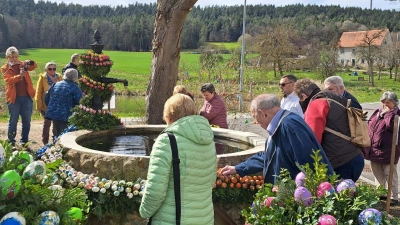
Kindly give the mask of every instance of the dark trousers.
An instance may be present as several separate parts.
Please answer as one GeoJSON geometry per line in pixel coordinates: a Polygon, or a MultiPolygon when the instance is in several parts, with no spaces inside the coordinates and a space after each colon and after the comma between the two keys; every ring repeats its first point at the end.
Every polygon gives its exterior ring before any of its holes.
{"type": "MultiPolygon", "coordinates": [[[[42,132],[42,141],[45,146],[49,141],[49,137],[50,129],[52,121],[53,120],[51,120],[44,118],[44,120],[42,132]]],[[[52,129],[53,139],[56,135],[56,131],[57,132],[55,128],[54,123],[52,129]]]]}
{"type": "Polygon", "coordinates": [[[8,140],[10,143],[14,143],[17,141],[15,140],[17,129],[17,125],[19,117],[20,116],[21,116],[22,124],[22,132],[20,142],[22,144],[24,144],[28,142],[29,138],[28,138],[30,130],[31,124],[31,118],[33,106],[33,102],[31,98],[28,96],[17,96],[15,102],[16,103],[7,103],[10,116],[9,122],[8,125],[8,140]]]}
{"type": "Polygon", "coordinates": [[[67,128],[68,124],[68,122],[67,121],[53,120],[53,125],[55,128],[56,132],[55,136],[59,136],[62,132],[63,130],[67,128]]]}
{"type": "Polygon", "coordinates": [[[357,181],[361,174],[364,167],[364,159],[360,153],[358,156],[357,156],[347,163],[339,167],[334,169],[334,170],[340,177],[338,178],[345,179],[351,179],[355,182],[357,181]]]}

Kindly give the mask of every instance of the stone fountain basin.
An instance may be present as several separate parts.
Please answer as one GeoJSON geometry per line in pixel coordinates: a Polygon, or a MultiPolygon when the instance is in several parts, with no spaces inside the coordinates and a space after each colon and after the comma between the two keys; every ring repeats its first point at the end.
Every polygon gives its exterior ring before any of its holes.
{"type": "MultiPolygon", "coordinates": [[[[67,133],[63,135],[58,143],[63,149],[64,159],[70,162],[75,169],[86,174],[94,174],[102,178],[113,179],[119,179],[135,181],[139,178],[146,179],[150,156],[126,155],[99,151],[83,147],[77,143],[88,138],[101,136],[105,137],[116,134],[139,134],[143,135],[150,134],[157,134],[164,130],[167,125],[130,125],[128,126],[119,126],[111,130],[95,131],[85,130],[81,130],[67,133]]],[[[212,128],[215,137],[222,139],[227,139],[253,146],[252,148],[244,151],[226,154],[217,155],[217,161],[218,167],[222,167],[226,165],[236,165],[244,161],[249,157],[261,151],[264,151],[266,138],[253,133],[217,128],[212,128]]]]}

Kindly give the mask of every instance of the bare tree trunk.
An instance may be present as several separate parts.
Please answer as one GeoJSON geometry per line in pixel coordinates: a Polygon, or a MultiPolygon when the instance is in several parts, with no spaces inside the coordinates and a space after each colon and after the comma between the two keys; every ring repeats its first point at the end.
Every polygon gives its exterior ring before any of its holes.
{"type": "Polygon", "coordinates": [[[157,0],[157,10],[155,18],[155,22],[154,35],[152,43],[152,50],[153,54],[152,58],[151,73],[150,81],[146,93],[146,120],[147,124],[160,124],[164,123],[162,119],[164,105],[167,99],[172,95],[173,89],[176,84],[178,77],[178,68],[180,57],[180,38],[183,26],[187,16],[191,9],[198,0],[157,0]]]}
{"type": "Polygon", "coordinates": [[[371,85],[374,86],[374,81],[373,66],[373,62],[369,62],[368,65],[368,70],[369,70],[368,72],[370,76],[371,80],[371,85]]]}

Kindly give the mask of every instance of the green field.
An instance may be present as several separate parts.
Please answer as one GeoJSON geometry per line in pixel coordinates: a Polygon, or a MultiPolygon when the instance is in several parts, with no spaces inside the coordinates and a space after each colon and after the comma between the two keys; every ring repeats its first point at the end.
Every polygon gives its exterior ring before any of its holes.
{"type": "Polygon", "coordinates": [[[205,46],[217,49],[222,49],[233,50],[237,49],[241,47],[241,44],[237,42],[207,42],[205,46]]]}
{"type": "MultiPolygon", "coordinates": [[[[129,84],[125,89],[122,84],[116,84],[116,91],[119,93],[127,93],[136,95],[138,97],[125,98],[117,97],[117,108],[113,112],[120,116],[143,116],[145,111],[144,97],[149,80],[152,56],[152,52],[128,52],[104,51],[114,62],[108,77],[123,79],[127,79],[129,84]]],[[[185,85],[188,89],[196,98],[196,106],[200,108],[203,103],[202,96],[198,88],[205,82],[214,82],[218,93],[224,94],[225,101],[229,110],[233,112],[238,109],[239,77],[239,70],[230,67],[230,60],[233,55],[227,54],[223,55],[224,61],[212,70],[203,70],[199,61],[201,54],[195,54],[188,52],[182,52],[180,61],[178,79],[177,83],[185,85]],[[216,81],[216,77],[223,78],[218,84],[216,81]]],[[[361,103],[370,102],[377,102],[383,91],[390,90],[400,92],[400,82],[394,82],[387,74],[382,76],[381,80],[375,79],[375,87],[371,87],[368,81],[358,81],[357,78],[363,76],[365,80],[368,80],[368,76],[360,72],[358,77],[348,75],[353,73],[350,71],[336,74],[343,77],[347,90],[355,95],[361,103]]],[[[280,79],[279,73],[276,78],[272,71],[265,71],[257,67],[245,67],[243,89],[242,94],[246,102],[250,101],[254,96],[263,93],[275,93],[280,95],[278,84],[280,79]]],[[[70,61],[70,56],[74,53],[83,53],[87,51],[82,49],[29,49],[20,53],[20,60],[31,59],[37,62],[38,68],[30,73],[35,87],[39,74],[44,72],[44,67],[47,62],[52,61],[56,62],[58,66],[57,72],[60,73],[62,68],[70,61]]],[[[291,71],[285,73],[291,73],[297,76],[298,79],[307,78],[322,82],[316,72],[291,71]]],[[[5,120],[9,118],[6,111],[0,116],[0,120],[5,120]]],[[[5,106],[4,94],[0,96],[0,106],[5,106]]],[[[0,91],[4,89],[4,82],[1,78],[0,83],[0,91]]],[[[5,64],[5,59],[0,57],[0,64],[5,64]]],[[[39,114],[34,114],[33,118],[39,118],[39,114]]],[[[247,58],[254,57],[258,57],[255,55],[248,55],[247,58]]],[[[232,47],[238,43],[230,43],[232,47]]],[[[247,105],[243,108],[247,111],[247,105]]]]}

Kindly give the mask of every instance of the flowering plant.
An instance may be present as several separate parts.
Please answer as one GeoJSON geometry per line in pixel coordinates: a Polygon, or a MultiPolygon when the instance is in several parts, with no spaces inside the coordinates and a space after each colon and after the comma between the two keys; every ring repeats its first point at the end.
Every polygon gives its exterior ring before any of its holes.
{"type": "Polygon", "coordinates": [[[97,94],[102,97],[102,100],[106,102],[110,100],[112,96],[114,90],[114,86],[112,83],[108,84],[96,81],[84,75],[79,80],[79,85],[82,91],[87,95],[92,95],[97,94]]]}
{"type": "Polygon", "coordinates": [[[399,221],[389,220],[387,213],[383,212],[376,216],[366,215],[365,210],[371,210],[373,206],[377,204],[379,200],[379,196],[383,195],[387,192],[381,188],[376,188],[361,183],[357,185],[350,180],[337,180],[338,175],[327,176],[327,164],[320,163],[321,157],[316,151],[312,156],[314,160],[314,170],[307,164],[301,167],[302,172],[296,178],[296,180],[292,180],[288,171],[283,169],[279,177],[278,185],[266,184],[257,194],[252,204],[247,210],[243,210],[242,213],[246,220],[247,224],[303,224],[307,225],[322,224],[396,224],[399,221]]]}
{"type": "Polygon", "coordinates": [[[108,55],[101,53],[103,54],[98,54],[92,51],[89,51],[86,53],[81,54],[81,56],[79,64],[79,70],[85,75],[90,75],[95,80],[96,80],[100,77],[106,76],[109,73],[113,63],[108,55]]]}

